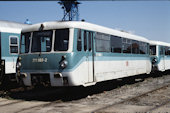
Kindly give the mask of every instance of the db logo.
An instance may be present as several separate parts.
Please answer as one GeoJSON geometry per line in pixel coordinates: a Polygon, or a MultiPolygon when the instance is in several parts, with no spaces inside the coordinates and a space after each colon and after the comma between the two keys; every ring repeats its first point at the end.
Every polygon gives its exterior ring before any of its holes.
{"type": "Polygon", "coordinates": [[[126,66],[130,65],[129,64],[127,60],[126,62],[126,66]]]}

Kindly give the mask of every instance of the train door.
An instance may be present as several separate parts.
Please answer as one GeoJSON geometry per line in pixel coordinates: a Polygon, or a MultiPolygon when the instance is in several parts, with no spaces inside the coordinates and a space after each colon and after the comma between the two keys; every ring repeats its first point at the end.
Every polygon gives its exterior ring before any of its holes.
{"type": "Polygon", "coordinates": [[[7,59],[8,65],[6,69],[8,70],[5,72],[10,73],[16,73],[16,62],[18,55],[19,40],[19,35],[15,34],[16,35],[9,36],[9,51],[11,59],[10,57],[10,60],[12,61],[8,61],[7,59]]]}
{"type": "Polygon", "coordinates": [[[165,56],[164,47],[162,46],[160,46],[160,59],[161,71],[164,71],[165,69],[165,56]]]}
{"type": "Polygon", "coordinates": [[[86,59],[87,65],[86,65],[88,72],[87,71],[88,75],[88,81],[89,83],[94,81],[94,68],[93,67],[94,63],[93,48],[93,32],[88,31],[84,31],[84,49],[86,53],[86,59]]]}

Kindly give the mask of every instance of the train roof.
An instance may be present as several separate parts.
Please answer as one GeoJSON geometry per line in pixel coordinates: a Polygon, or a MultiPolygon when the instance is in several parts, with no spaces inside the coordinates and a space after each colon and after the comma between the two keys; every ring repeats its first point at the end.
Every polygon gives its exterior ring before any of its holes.
{"type": "Polygon", "coordinates": [[[26,27],[27,26],[29,25],[15,22],[8,21],[0,20],[0,32],[5,32],[16,33],[20,33],[22,28],[26,27]]]}
{"type": "Polygon", "coordinates": [[[169,46],[170,48],[170,43],[168,43],[160,41],[155,41],[151,40],[148,42],[152,45],[156,45],[169,46]]]}
{"type": "Polygon", "coordinates": [[[41,25],[43,24],[44,27],[43,30],[57,29],[72,28],[76,28],[83,29],[91,31],[99,32],[113,35],[117,36],[124,37],[131,39],[136,40],[147,42],[149,43],[148,39],[144,38],[145,37],[138,36],[128,33],[117,30],[116,30],[109,28],[86,22],[78,21],[50,21],[52,22],[47,22],[31,25],[23,29],[22,32],[28,32],[37,31],[39,30],[41,25]]]}

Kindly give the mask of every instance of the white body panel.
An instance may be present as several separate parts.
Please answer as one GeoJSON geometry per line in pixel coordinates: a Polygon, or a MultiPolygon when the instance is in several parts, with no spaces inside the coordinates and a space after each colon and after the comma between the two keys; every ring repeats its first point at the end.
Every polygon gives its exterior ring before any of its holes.
{"type": "Polygon", "coordinates": [[[136,60],[131,61],[99,61],[95,62],[95,75],[96,81],[100,81],[114,79],[136,75],[145,73],[149,73],[151,71],[150,66],[151,68],[151,64],[146,66],[147,62],[149,62],[149,59],[148,61],[142,60],[136,60]],[[148,69],[150,70],[147,70],[148,69]]]}
{"type": "Polygon", "coordinates": [[[170,68],[170,59],[167,59],[166,55],[165,58],[165,70],[169,70],[170,68]]]}
{"type": "Polygon", "coordinates": [[[12,62],[5,62],[5,74],[9,74],[16,73],[16,61],[12,62]]]}
{"type": "Polygon", "coordinates": [[[165,71],[165,63],[164,58],[162,58],[159,63],[158,66],[158,70],[161,71],[165,71]]]}
{"type": "Polygon", "coordinates": [[[16,65],[17,57],[3,57],[1,58],[5,60],[5,74],[11,74],[16,73],[16,65]]]}

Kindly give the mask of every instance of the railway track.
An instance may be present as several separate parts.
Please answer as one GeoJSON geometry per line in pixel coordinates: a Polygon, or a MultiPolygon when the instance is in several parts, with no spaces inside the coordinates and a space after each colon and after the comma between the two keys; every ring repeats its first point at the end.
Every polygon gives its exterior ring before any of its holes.
{"type": "MultiPolygon", "coordinates": [[[[148,95],[158,91],[160,90],[164,90],[168,87],[170,87],[170,81],[169,84],[167,84],[158,88],[152,90],[138,95],[134,97],[131,97],[122,101],[108,105],[95,110],[90,113],[105,113],[105,110],[108,109],[109,109],[115,106],[125,104],[123,103],[128,103],[134,100],[136,100],[143,97],[148,96],[148,95]]],[[[170,104],[170,97],[169,99],[162,103],[162,104],[154,106],[154,107],[145,111],[143,111],[141,112],[148,113],[149,113],[159,108],[168,104],[169,102],[170,104]]]]}
{"type": "Polygon", "coordinates": [[[168,99],[168,100],[159,105],[154,107],[152,109],[145,111],[148,113],[152,112],[166,105],[170,103],[170,99],[168,99]]]}
{"type": "Polygon", "coordinates": [[[32,109],[42,107],[51,106],[49,105],[60,103],[64,101],[61,100],[55,100],[57,101],[49,102],[48,102],[44,104],[36,105],[32,107],[24,108],[14,112],[14,113],[18,113],[26,111],[32,109]]]}
{"type": "MultiPolygon", "coordinates": [[[[23,93],[24,97],[23,98],[22,95],[23,94],[19,94],[19,96],[21,96],[19,99],[18,97],[15,97],[15,100],[10,101],[9,99],[9,103],[7,99],[1,100],[0,103],[4,103],[1,105],[0,104],[0,109],[4,107],[13,106],[16,104],[20,105],[24,104],[23,105],[27,102],[29,103],[29,101],[32,102],[30,101],[35,101],[35,105],[30,105],[22,108],[21,106],[21,108],[17,110],[18,109],[14,110],[14,112],[12,113],[18,113],[23,112],[28,110],[29,111],[31,109],[35,109],[41,107],[45,107],[49,106],[53,104],[61,103],[63,102],[62,99],[58,99],[57,97],[56,101],[50,100],[50,96],[51,98],[53,94],[54,95],[61,97],[59,98],[62,98],[62,95],[66,92],[62,90],[64,89],[56,89],[50,88],[52,89],[48,88],[48,89],[43,88],[46,90],[40,89],[42,90],[37,90],[37,88],[34,92],[34,89],[31,88],[25,91],[26,90],[20,90],[18,91],[22,91],[24,92],[19,92],[20,93],[21,93],[23,93]],[[21,101],[20,98],[23,99],[21,101]],[[39,95],[40,93],[40,97],[39,95]],[[44,97],[44,101],[43,99],[44,97]],[[38,101],[38,105],[37,103],[38,101]]],[[[17,88],[15,88],[10,90],[14,91],[19,89],[17,88]]],[[[17,96],[18,92],[16,92],[15,96],[16,94],[17,96]]]]}
{"type": "MultiPolygon", "coordinates": [[[[137,100],[139,98],[141,98],[153,93],[158,91],[161,90],[165,90],[168,86],[169,88],[170,84],[167,84],[165,85],[150,91],[148,91],[144,93],[138,95],[134,97],[129,98],[119,102],[111,104],[101,108],[95,110],[90,113],[103,113],[103,110],[113,107],[117,105],[120,105],[130,101],[137,100]]],[[[65,102],[61,99],[59,100],[55,100],[57,101],[50,102],[43,104],[27,108],[21,109],[13,113],[19,113],[25,111],[29,111],[31,109],[41,108],[48,107],[52,105],[54,105],[59,104],[65,102]]],[[[154,111],[154,110],[159,108],[167,104],[168,102],[169,104],[169,100],[165,102],[164,102],[161,104],[157,106],[153,107],[153,108],[146,111],[143,112],[149,112],[154,111]]]]}
{"type": "MultiPolygon", "coordinates": [[[[170,84],[170,79],[166,79],[166,81],[161,80],[160,82],[160,78],[156,78],[157,82],[155,81],[152,83],[150,83],[150,78],[148,82],[148,80],[143,83],[144,82],[135,82],[138,84],[130,86],[133,87],[137,87],[141,85],[143,86],[141,87],[152,86],[149,88],[146,89],[148,90],[140,91],[140,90],[133,92],[135,90],[131,90],[132,92],[124,98],[125,94],[117,96],[115,94],[119,94],[120,89],[116,90],[115,91],[116,87],[118,87],[122,86],[122,82],[118,82],[119,85],[110,89],[110,87],[106,95],[106,89],[102,89],[101,88],[104,84],[99,85],[97,88],[92,87],[87,90],[82,90],[83,93],[75,93],[76,91],[80,91],[81,87],[80,89],[71,89],[70,88],[71,92],[67,91],[56,90],[52,88],[47,89],[36,90],[29,88],[25,91],[23,88],[19,88],[19,92],[17,92],[18,88],[14,88],[10,89],[12,95],[8,96],[12,98],[12,101],[8,100],[9,99],[4,100],[4,99],[0,100],[0,108],[4,111],[9,111],[3,113],[24,113],[33,112],[38,113],[42,111],[41,109],[43,109],[47,110],[52,108],[52,111],[59,110],[64,110],[66,111],[60,113],[67,113],[69,108],[73,111],[77,111],[74,113],[80,113],[82,110],[81,106],[83,106],[83,109],[86,109],[88,112],[97,113],[105,112],[105,110],[114,107],[116,107],[116,105],[122,105],[131,101],[134,101],[139,99],[137,98],[142,98],[160,90],[166,90],[166,88],[169,88],[170,84]],[[108,94],[113,88],[114,90],[113,96],[105,97],[108,98],[114,98],[116,97],[119,99],[115,100],[113,99],[113,101],[110,99],[109,103],[102,104],[103,101],[104,103],[106,99],[98,100],[98,99],[108,95],[108,94]],[[7,108],[12,108],[13,106],[22,106],[22,107],[18,109],[14,108],[12,112],[7,108]],[[90,103],[94,103],[91,101],[101,101],[96,105],[90,103]],[[83,94],[85,92],[88,94],[83,96],[79,97],[78,96],[83,94]],[[33,105],[27,105],[27,103],[32,103],[33,101],[33,105]],[[82,102],[88,101],[88,105],[82,102]],[[92,95],[91,98],[87,97],[88,95],[92,95]],[[100,90],[98,91],[94,91],[99,88],[100,88],[100,90]],[[80,112],[76,110],[74,109],[80,109],[80,112]],[[50,100],[50,99],[54,97],[56,97],[54,99],[50,100]],[[154,88],[156,88],[156,89],[152,90],[150,90],[154,88]],[[94,100],[93,97],[97,97],[94,100]],[[102,105],[106,105],[103,108],[102,105]],[[91,105],[94,105],[93,108],[91,105]],[[39,95],[40,93],[40,97],[38,97],[39,95]],[[6,100],[8,101],[10,102],[6,102],[6,100]],[[80,105],[79,107],[76,105],[80,105]],[[149,83],[148,85],[145,84],[149,83]],[[152,87],[155,86],[156,84],[156,87],[152,87]],[[104,93],[101,92],[105,91],[104,93]],[[16,96],[19,95],[18,97],[16,96]],[[90,105],[90,109],[89,108],[90,105]]],[[[151,108],[146,110],[146,112],[151,112],[156,110],[168,104],[170,100],[167,100],[158,105],[154,106],[151,108]]],[[[126,82],[123,87],[124,88],[120,90],[125,90],[126,87],[126,82]]],[[[113,85],[113,81],[112,80],[112,84],[108,84],[108,86],[113,85]]],[[[161,79],[165,79],[163,78],[165,77],[161,78],[161,79]]],[[[49,112],[44,112],[47,113],[49,112]]]]}

